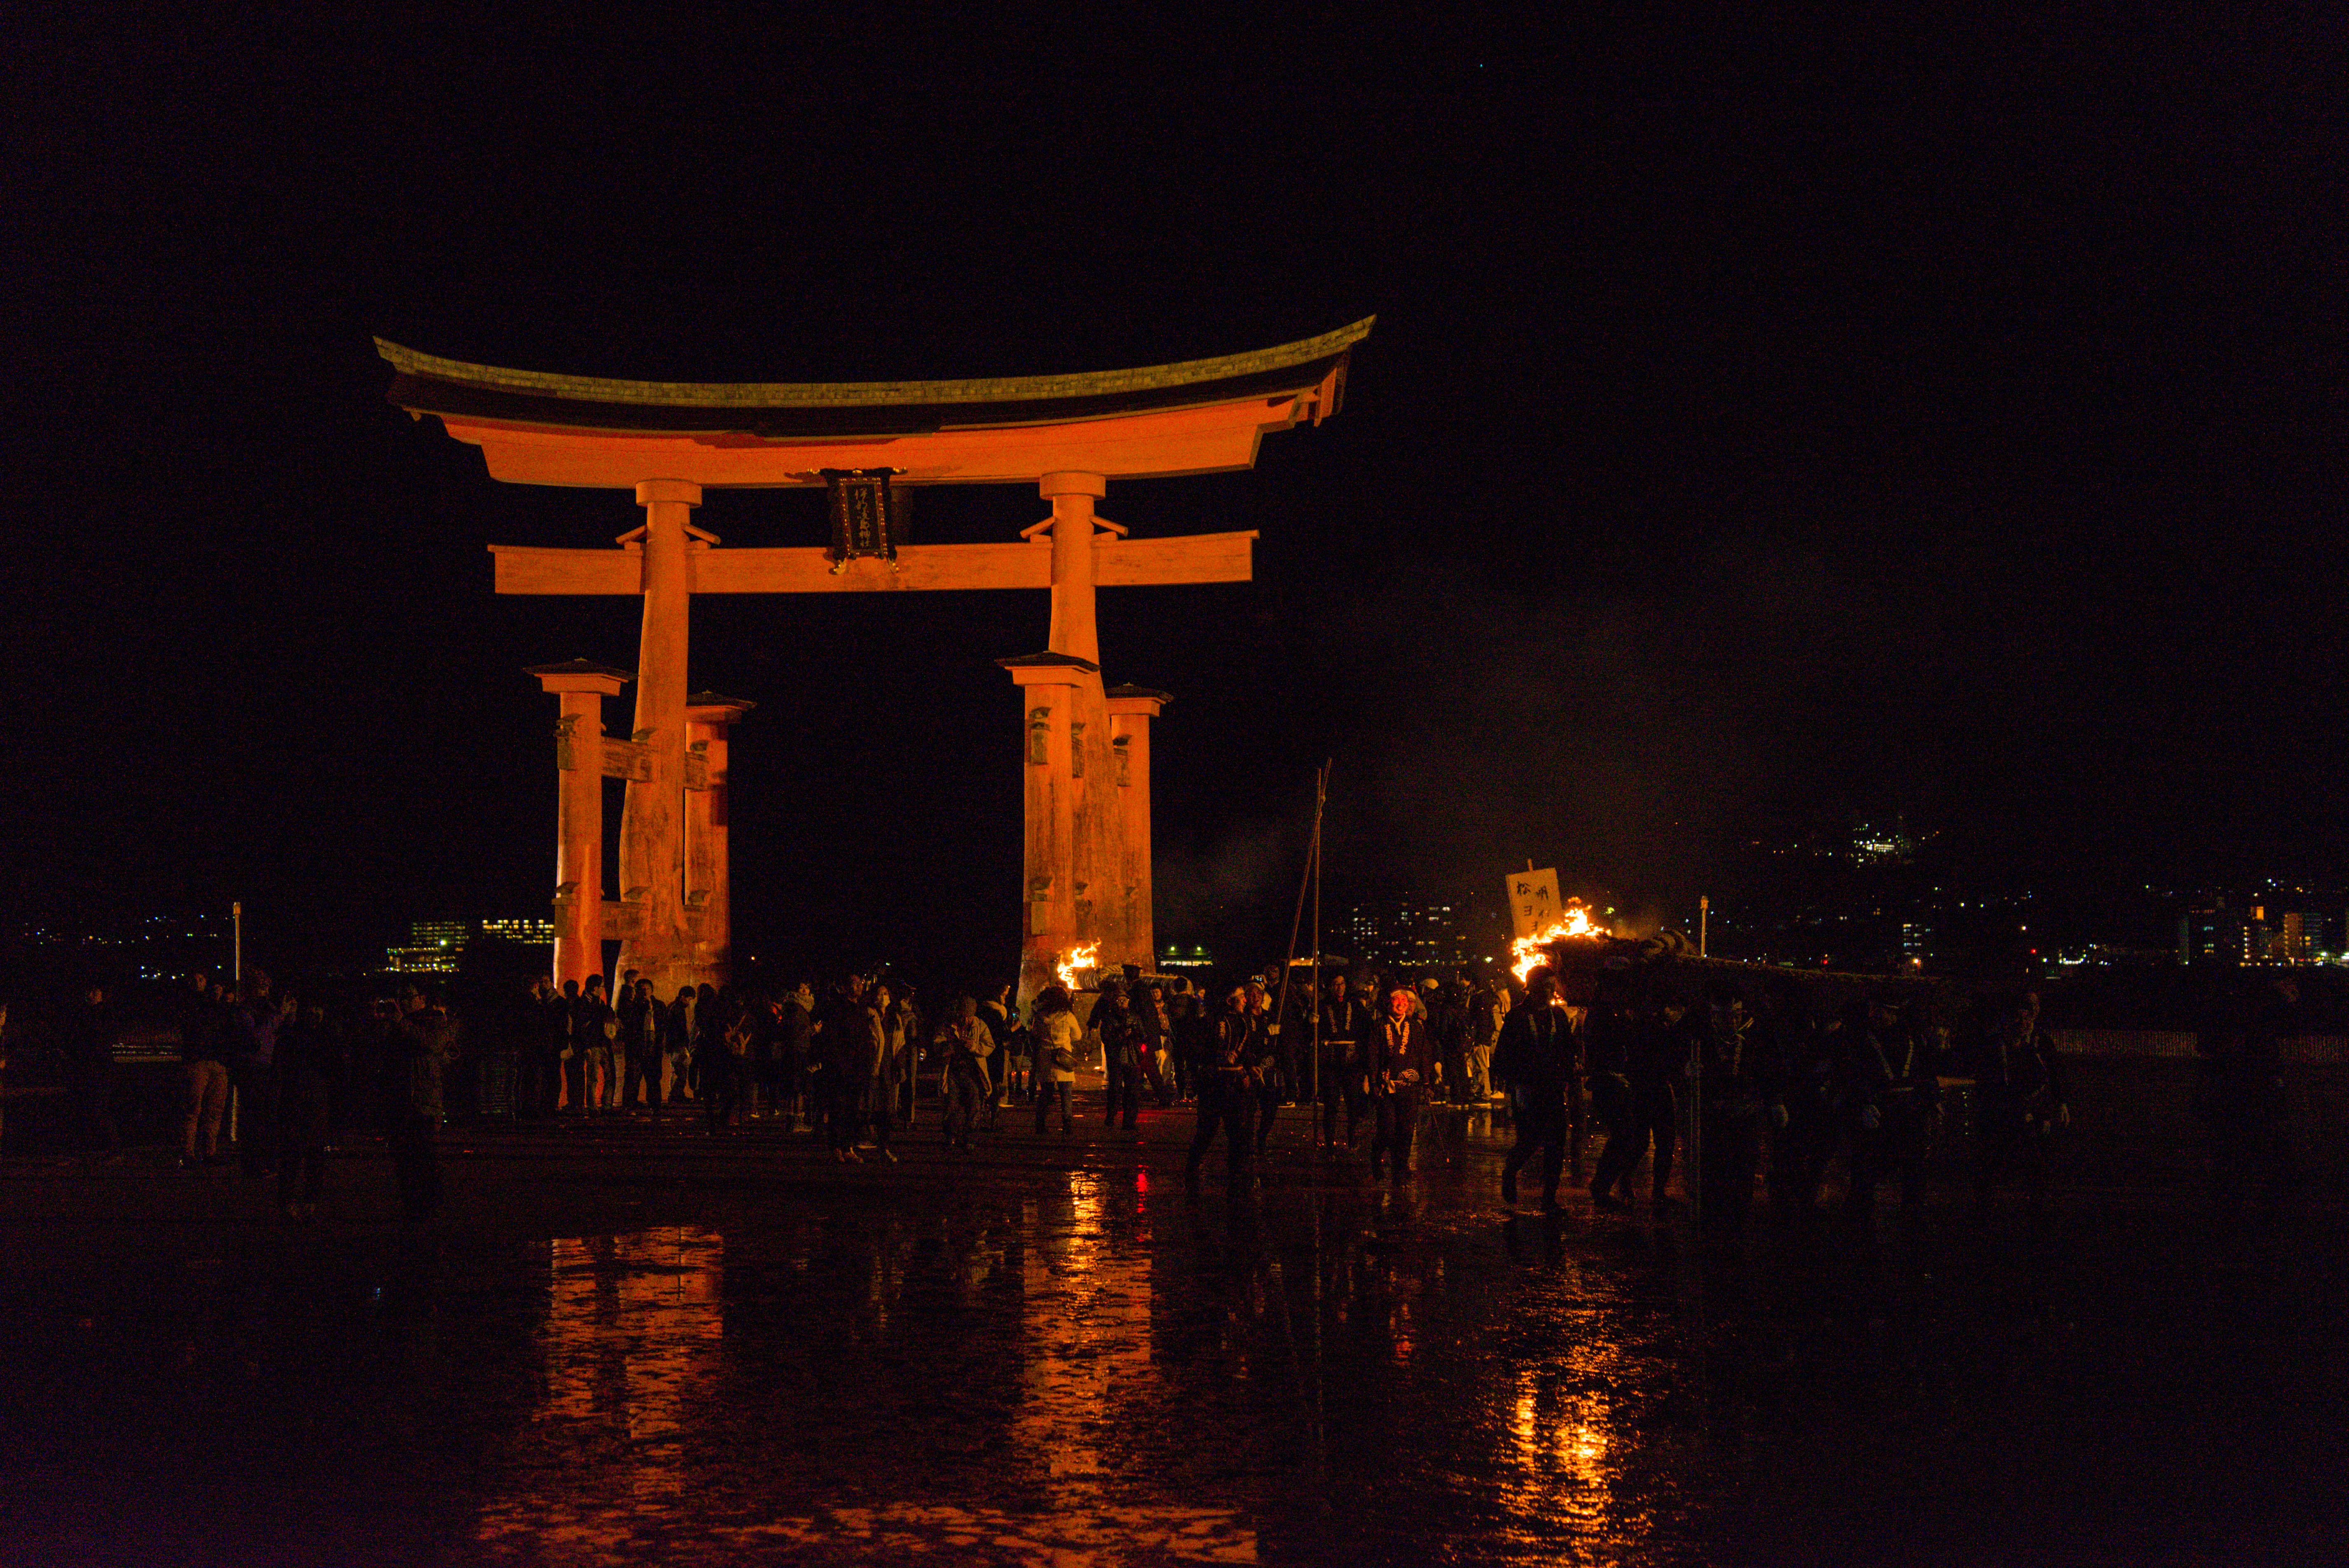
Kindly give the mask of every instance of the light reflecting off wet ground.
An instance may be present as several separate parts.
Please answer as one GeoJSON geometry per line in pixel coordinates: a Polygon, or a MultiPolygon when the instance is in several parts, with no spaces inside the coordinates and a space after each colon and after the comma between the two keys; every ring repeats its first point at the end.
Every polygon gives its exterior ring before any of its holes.
{"type": "Polygon", "coordinates": [[[624,1173],[583,1164],[566,1178],[621,1194],[575,1231],[538,1228],[561,1202],[420,1234],[357,1222],[295,1233],[235,1213],[77,1223],[10,1220],[0,1533],[5,1562],[977,1563],[2031,1563],[2342,1561],[2344,1530],[2341,1246],[2333,1229],[2217,1267],[2173,1212],[2085,1205],[2056,1233],[1855,1237],[1828,1225],[1714,1246],[1649,1220],[1503,1218],[1491,1205],[1491,1148],[1475,1143],[1399,1191],[1278,1160],[1259,1193],[1186,1197],[1158,1150],[1086,1156],[1073,1171],[1038,1155],[837,1177],[756,1144],[671,1176],[654,1140],[624,1173]]]}

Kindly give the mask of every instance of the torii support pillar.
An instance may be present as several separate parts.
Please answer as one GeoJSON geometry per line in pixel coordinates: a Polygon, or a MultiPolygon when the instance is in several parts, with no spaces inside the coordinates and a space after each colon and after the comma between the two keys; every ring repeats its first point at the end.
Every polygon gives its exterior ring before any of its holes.
{"type": "Polygon", "coordinates": [[[696,928],[696,958],[717,985],[730,981],[730,882],[729,861],[729,751],[730,726],[755,706],[752,702],[706,692],[691,696],[685,712],[688,751],[685,801],[686,898],[688,919],[696,928]]]}
{"type": "Polygon", "coordinates": [[[1110,727],[1114,791],[1119,808],[1121,917],[1114,924],[1117,951],[1104,950],[1104,967],[1129,963],[1155,973],[1151,757],[1152,722],[1172,698],[1168,693],[1134,686],[1120,686],[1105,692],[1110,727]]]}
{"type": "Polygon", "coordinates": [[[1082,738],[1075,733],[1088,683],[1098,691],[1098,665],[1089,660],[1050,651],[999,661],[1019,686],[1023,709],[1024,893],[1025,903],[1018,996],[1023,1006],[1056,979],[1056,965],[1071,950],[1101,939],[1092,926],[1090,888],[1080,885],[1076,824],[1076,775],[1082,738]]]}
{"type": "Polygon", "coordinates": [[[633,740],[647,748],[646,775],[627,784],[621,831],[621,897],[636,913],[624,935],[619,966],[637,971],[666,996],[680,985],[715,979],[698,965],[685,905],[684,806],[687,742],[688,609],[691,589],[690,551],[708,548],[708,537],[690,528],[689,513],[703,499],[699,484],[665,479],[641,481],[636,491],[647,521],[621,542],[641,554],[643,614],[633,740]]]}
{"type": "Polygon", "coordinates": [[[561,704],[555,732],[559,804],[553,979],[558,987],[565,981],[584,981],[603,971],[603,780],[605,769],[602,699],[620,695],[631,674],[581,659],[527,669],[561,704]]]}

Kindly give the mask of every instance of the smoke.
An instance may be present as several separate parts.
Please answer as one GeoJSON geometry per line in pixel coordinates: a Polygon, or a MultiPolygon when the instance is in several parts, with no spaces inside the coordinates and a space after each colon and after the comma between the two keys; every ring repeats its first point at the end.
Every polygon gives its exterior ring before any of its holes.
{"type": "Polygon", "coordinates": [[[1201,851],[1173,851],[1161,856],[1154,868],[1156,917],[1165,933],[1221,933],[1235,930],[1235,920],[1252,939],[1275,906],[1287,915],[1305,856],[1305,835],[1298,826],[1268,820],[1234,825],[1201,851]]]}
{"type": "Polygon", "coordinates": [[[1851,648],[1885,630],[1866,594],[1819,554],[1757,543],[1717,552],[1676,583],[1604,601],[1567,583],[1501,591],[1440,570],[1371,605],[1368,625],[1443,629],[1447,645],[1415,645],[1408,634],[1387,639],[1377,655],[1397,672],[1391,717],[1342,752],[1333,800],[1334,864],[1370,861],[1425,886],[1484,885],[1528,860],[1558,866],[1565,892],[1614,889],[1619,924],[1653,927],[1700,882],[1727,836],[1819,786],[1833,768],[1816,730],[1826,671],[1849,665],[1851,648]]]}

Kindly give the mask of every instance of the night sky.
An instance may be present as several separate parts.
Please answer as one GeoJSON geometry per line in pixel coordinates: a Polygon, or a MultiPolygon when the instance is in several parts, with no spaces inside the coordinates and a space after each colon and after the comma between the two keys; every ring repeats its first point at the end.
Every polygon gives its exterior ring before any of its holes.
{"type": "MultiPolygon", "coordinates": [[[[963,8],[964,25],[682,5],[635,26],[491,8],[455,26],[316,6],[252,22],[22,7],[6,26],[6,574],[0,583],[6,898],[30,914],[246,902],[255,951],[290,964],[352,955],[414,916],[542,911],[553,874],[552,705],[521,666],[577,655],[633,666],[636,601],[494,598],[487,542],[602,545],[637,521],[627,495],[494,484],[476,451],[390,407],[370,336],[499,366],[642,378],[833,380],[1095,370],[1269,346],[1377,314],[1336,420],[1269,439],[1253,473],[1113,486],[1102,511],[1139,533],[1261,529],[1255,583],[1103,593],[1104,674],[1176,693],[1157,742],[1161,935],[1283,934],[1315,764],[1332,757],[1331,889],[1488,881],[1528,857],[1661,909],[1704,889],[1733,845],[1868,811],[1943,830],[1985,875],[2138,881],[2342,875],[2341,601],[2348,83],[2334,7],[2095,8],[1870,33],[1689,8],[1627,31],[1521,32],[1431,8],[1312,7],[1108,35],[963,8]]],[[[744,948],[793,961],[1009,962],[1017,936],[1019,701],[994,659],[1043,645],[1044,594],[697,598],[692,682],[758,701],[734,748],[735,920],[744,948]]],[[[820,493],[715,491],[697,520],[732,543],[822,543],[820,493]]],[[[918,539],[1008,539],[1048,510],[1029,487],[923,490],[918,539]]]]}

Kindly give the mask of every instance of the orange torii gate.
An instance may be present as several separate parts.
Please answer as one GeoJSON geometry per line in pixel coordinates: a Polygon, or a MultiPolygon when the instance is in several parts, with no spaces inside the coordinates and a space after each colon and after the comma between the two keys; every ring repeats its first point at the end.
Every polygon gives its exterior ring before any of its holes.
{"type": "Polygon", "coordinates": [[[466,364],[376,341],[395,371],[390,401],[482,449],[491,477],[509,482],[632,490],[647,520],[607,550],[493,546],[497,593],[642,595],[643,615],[633,729],[626,742],[601,737],[600,704],[628,675],[585,665],[533,670],[564,703],[557,760],[565,772],[556,895],[556,980],[598,973],[607,930],[622,941],[622,964],[668,987],[727,977],[725,834],[691,831],[722,785],[724,728],[748,704],[688,693],[688,606],[692,593],[1049,589],[1051,611],[1046,648],[1001,662],[1023,694],[1026,876],[1020,993],[1032,995],[1071,954],[1093,947],[1099,968],[1154,964],[1148,736],[1166,694],[1101,681],[1095,587],[1248,581],[1254,532],[1136,539],[1096,512],[1110,480],[1190,475],[1251,468],[1262,437],[1338,411],[1350,348],[1371,331],[1371,318],[1321,336],[1252,353],[1109,373],[954,381],[860,383],[660,383],[560,376],[466,364]],[[1016,542],[921,545],[899,543],[902,486],[1033,481],[1051,511],[1016,542]],[[688,520],[708,487],[827,487],[833,526],[830,547],[728,549],[688,520]],[[602,896],[599,810],[585,804],[605,773],[626,778],[618,902],[602,896]]]}

